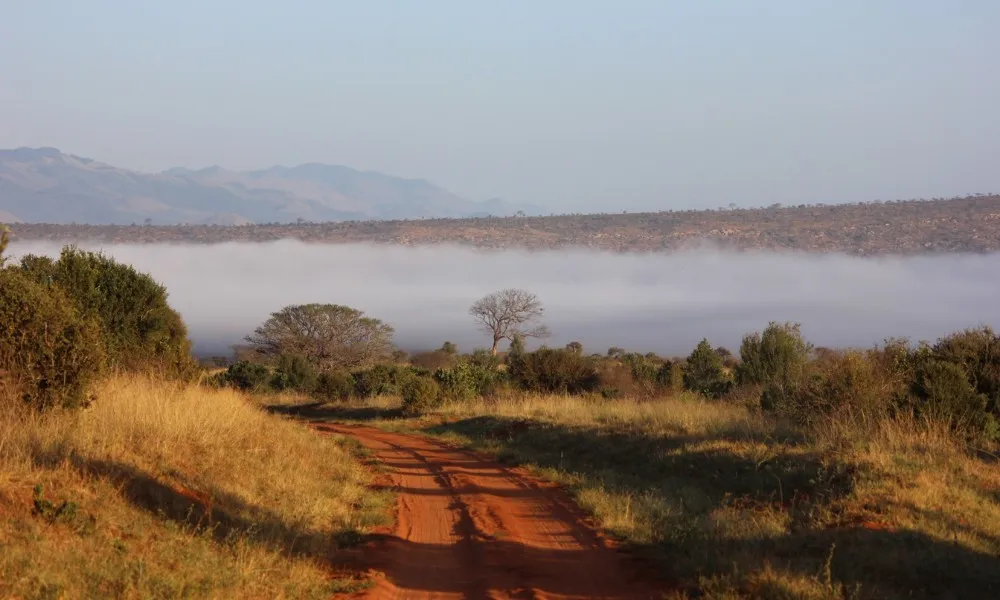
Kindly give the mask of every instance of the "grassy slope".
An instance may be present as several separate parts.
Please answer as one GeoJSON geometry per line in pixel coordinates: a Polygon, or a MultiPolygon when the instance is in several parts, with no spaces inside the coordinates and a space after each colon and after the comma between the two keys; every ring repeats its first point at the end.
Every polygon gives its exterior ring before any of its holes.
{"type": "Polygon", "coordinates": [[[445,406],[423,421],[400,421],[391,401],[365,407],[313,407],[310,416],[371,422],[386,427],[415,429],[497,454],[513,462],[530,465],[546,477],[566,483],[582,505],[597,516],[602,525],[657,562],[665,577],[677,583],[680,596],[790,598],[991,598],[1000,596],[1000,469],[995,463],[967,456],[945,432],[928,425],[887,423],[863,434],[833,425],[807,435],[740,407],[683,397],[641,404],[554,397],[520,397],[497,402],[445,406]]]}
{"type": "Polygon", "coordinates": [[[0,399],[0,555],[0,597],[239,598],[322,598],[346,583],[331,578],[330,564],[338,543],[381,519],[386,499],[366,491],[367,475],[344,442],[317,436],[300,425],[284,422],[250,405],[237,393],[174,386],[140,378],[117,378],[102,385],[95,406],[77,414],[27,415],[11,399],[0,399]],[[41,502],[36,502],[35,486],[41,484],[41,502]],[[58,510],[63,500],[71,502],[70,510],[58,510]]]}

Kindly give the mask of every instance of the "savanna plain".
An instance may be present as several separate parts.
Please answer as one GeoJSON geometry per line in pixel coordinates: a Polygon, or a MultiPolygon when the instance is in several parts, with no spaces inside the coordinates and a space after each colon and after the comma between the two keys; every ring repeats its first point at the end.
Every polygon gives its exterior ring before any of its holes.
{"type": "Polygon", "coordinates": [[[469,298],[458,317],[477,330],[481,344],[456,345],[449,330],[403,349],[396,339],[408,323],[382,320],[367,306],[339,304],[335,291],[264,310],[229,353],[195,357],[184,312],[174,309],[154,267],[143,270],[110,254],[68,246],[48,255],[20,251],[3,236],[0,253],[0,596],[12,598],[132,598],[511,597],[814,598],[996,598],[1000,588],[1000,335],[977,319],[924,341],[899,338],[844,348],[810,343],[799,322],[767,319],[725,348],[707,337],[678,352],[589,347],[564,330],[548,331],[558,318],[531,286],[501,286],[469,298]]]}

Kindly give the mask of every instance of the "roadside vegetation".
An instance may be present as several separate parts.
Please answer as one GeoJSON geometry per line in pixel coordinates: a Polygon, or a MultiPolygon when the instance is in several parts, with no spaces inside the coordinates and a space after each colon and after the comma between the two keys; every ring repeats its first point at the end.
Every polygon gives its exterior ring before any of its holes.
{"type": "Polygon", "coordinates": [[[365,531],[384,520],[389,498],[367,489],[370,475],[362,465],[358,449],[343,439],[319,436],[303,426],[281,420],[258,408],[243,392],[198,386],[199,370],[190,355],[182,320],[167,304],[165,291],[146,276],[102,256],[67,249],[58,261],[29,256],[0,270],[0,598],[326,598],[333,592],[359,586],[350,573],[341,572],[342,549],[355,543],[365,531]]]}
{"type": "Polygon", "coordinates": [[[20,597],[319,597],[356,584],[337,571],[345,552],[385,516],[389,497],[372,491],[358,450],[342,439],[321,437],[279,415],[358,422],[431,435],[483,450],[563,484],[603,527],[671,584],[677,598],[1000,598],[1000,337],[989,327],[959,331],[930,343],[895,339],[868,350],[813,348],[794,323],[771,323],[731,351],[703,340],[685,357],[664,357],[612,348],[595,354],[578,342],[528,351],[525,340],[548,338],[541,300],[524,290],[502,290],[474,302],[469,315],[484,330],[486,347],[464,353],[451,342],[411,356],[393,346],[393,327],[354,308],[335,304],[292,305],[271,313],[233,354],[200,367],[192,358],[183,322],[153,279],[105,257],[67,248],[58,260],[27,256],[0,268],[0,595],[20,597]]]}
{"type": "MultiPolygon", "coordinates": [[[[1000,338],[989,327],[960,331],[928,344],[895,339],[870,350],[835,350],[809,345],[795,323],[772,323],[759,332],[748,334],[735,354],[704,339],[687,357],[665,358],[610,348],[606,353],[588,354],[580,343],[528,352],[516,331],[508,352],[494,356],[491,347],[464,354],[447,341],[440,349],[335,375],[339,386],[303,388],[299,397],[284,394],[269,409],[308,418],[358,422],[435,436],[490,453],[563,484],[603,527],[674,585],[676,598],[994,598],[1000,591],[1000,470],[997,455],[1000,384],[1000,338]]],[[[262,366],[262,388],[287,379],[280,365],[262,366]]],[[[213,383],[224,386],[237,369],[232,368],[213,383]]]]}

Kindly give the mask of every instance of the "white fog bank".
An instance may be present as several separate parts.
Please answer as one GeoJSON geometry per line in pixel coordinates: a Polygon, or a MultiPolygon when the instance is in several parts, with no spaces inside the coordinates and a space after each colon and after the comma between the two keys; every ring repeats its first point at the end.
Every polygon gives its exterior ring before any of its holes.
{"type": "MultiPolygon", "coordinates": [[[[674,355],[687,354],[702,337],[735,351],[743,334],[764,328],[770,320],[800,322],[807,340],[822,346],[869,346],[895,336],[932,340],[963,327],[1000,324],[1000,254],[893,258],[866,258],[788,253],[737,253],[703,250],[662,255],[623,255],[584,251],[535,252],[515,251],[489,252],[457,247],[417,247],[354,245],[312,245],[294,241],[254,244],[186,245],[79,245],[86,249],[100,250],[149,273],[168,288],[171,304],[183,314],[198,353],[224,353],[281,306],[310,302],[347,304],[394,326],[397,345],[410,350],[433,348],[450,339],[465,351],[488,344],[467,313],[469,305],[483,295],[504,287],[521,287],[537,293],[545,305],[552,346],[580,340],[588,352],[605,352],[609,346],[674,355]]],[[[57,256],[60,244],[24,242],[10,245],[12,256],[30,253],[57,256]]]]}

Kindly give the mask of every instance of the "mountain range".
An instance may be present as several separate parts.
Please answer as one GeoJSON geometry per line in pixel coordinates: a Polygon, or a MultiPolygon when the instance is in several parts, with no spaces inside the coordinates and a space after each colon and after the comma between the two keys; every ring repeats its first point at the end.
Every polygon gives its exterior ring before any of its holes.
{"type": "Polygon", "coordinates": [[[481,202],[466,200],[423,179],[407,179],[370,171],[361,171],[342,166],[312,163],[291,167],[278,166],[256,171],[234,171],[215,166],[197,170],[176,167],[160,173],[144,173],[117,167],[50,148],[20,148],[0,151],[0,223],[105,224],[206,224],[235,225],[255,223],[286,223],[300,220],[317,222],[326,221],[452,218],[542,213],[539,207],[509,203],[498,198],[481,202]]]}

